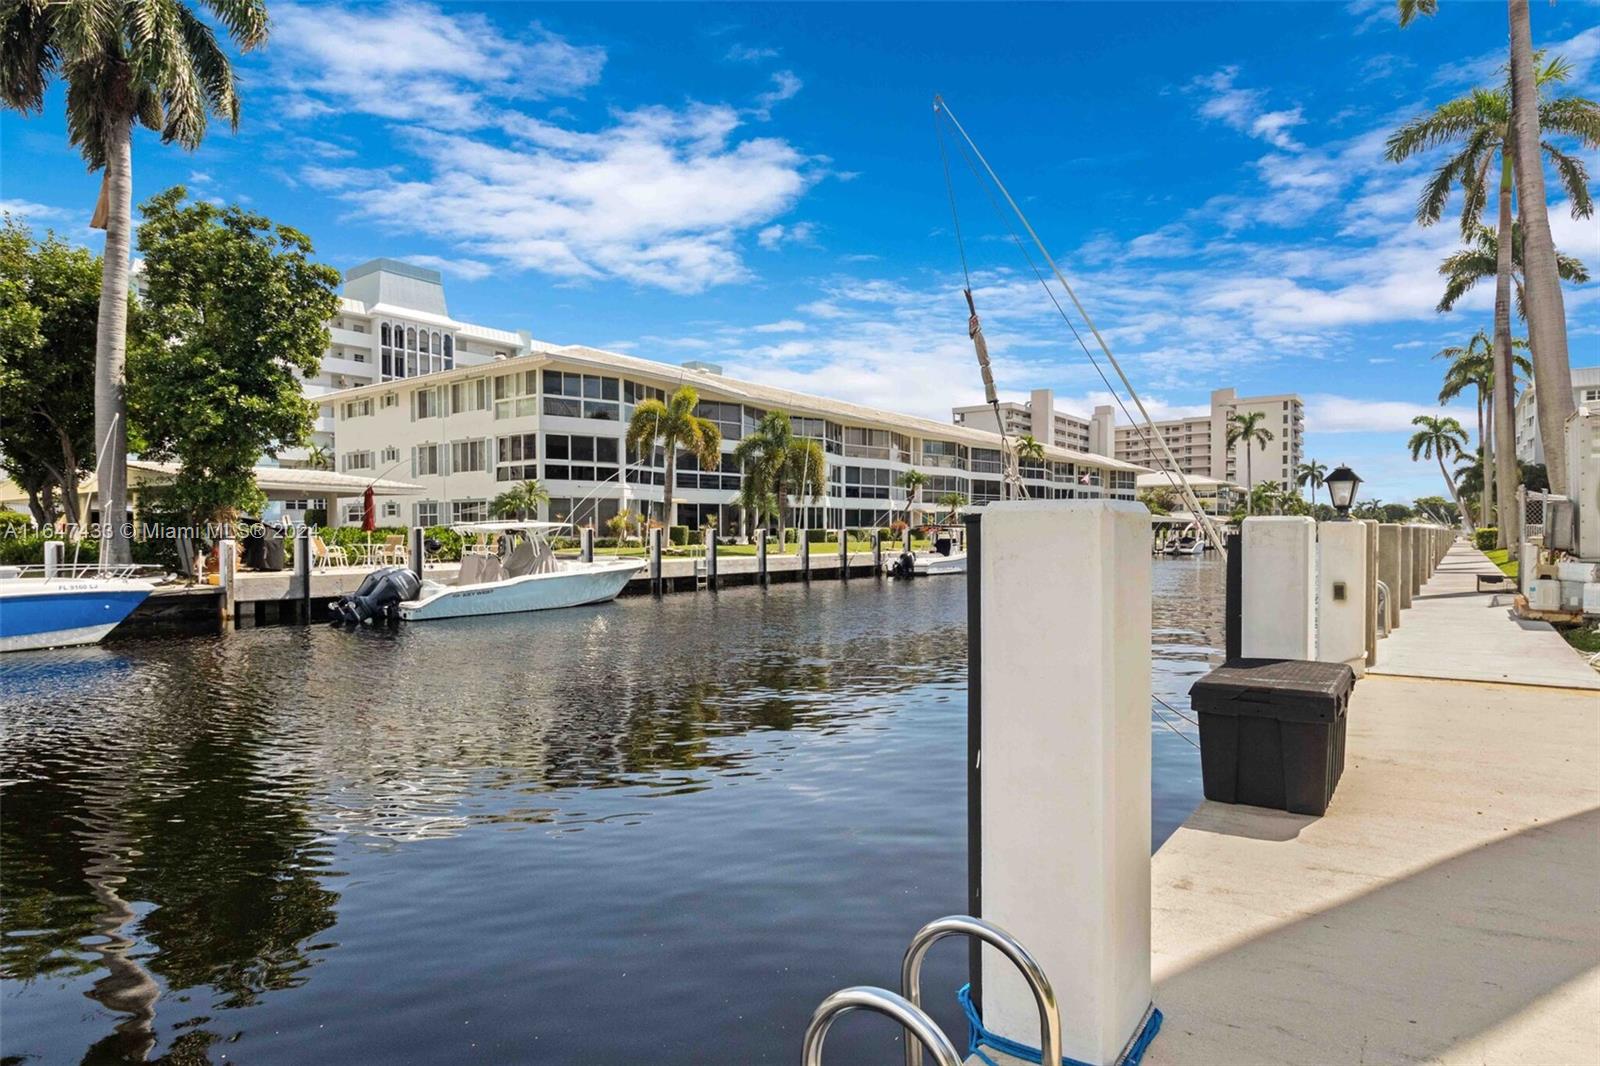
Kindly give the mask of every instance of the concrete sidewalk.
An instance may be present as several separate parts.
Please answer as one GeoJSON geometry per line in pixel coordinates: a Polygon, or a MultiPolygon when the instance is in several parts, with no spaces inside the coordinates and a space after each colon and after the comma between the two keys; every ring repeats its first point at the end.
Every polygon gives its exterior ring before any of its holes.
{"type": "Polygon", "coordinates": [[[1152,890],[1155,999],[1167,1021],[1144,1059],[1151,1066],[1183,1064],[1482,1063],[1600,1063],[1600,698],[1589,670],[1549,627],[1524,627],[1469,589],[1482,554],[1458,544],[1392,637],[1380,644],[1380,663],[1411,678],[1371,673],[1355,687],[1349,711],[1346,772],[1327,814],[1320,819],[1205,801],[1154,857],[1152,890]],[[1508,683],[1450,680],[1486,676],[1508,683]]]}
{"type": "Polygon", "coordinates": [[[1401,625],[1378,644],[1377,663],[1368,669],[1368,674],[1540,685],[1600,691],[1600,673],[1589,667],[1548,623],[1517,619],[1511,609],[1509,593],[1476,593],[1476,575],[1501,573],[1485,555],[1464,541],[1456,542],[1403,616],[1401,625]]]}

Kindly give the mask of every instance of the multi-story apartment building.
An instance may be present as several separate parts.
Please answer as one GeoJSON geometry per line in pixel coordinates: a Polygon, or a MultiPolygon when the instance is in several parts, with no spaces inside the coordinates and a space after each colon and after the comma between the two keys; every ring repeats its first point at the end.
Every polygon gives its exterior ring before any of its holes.
{"type": "MultiPolygon", "coordinates": [[[[1273,482],[1288,491],[1295,487],[1295,470],[1303,460],[1304,404],[1296,394],[1238,397],[1232,388],[1213,390],[1208,413],[1191,417],[1156,421],[1154,425],[1181,471],[1250,488],[1273,482]],[[1269,441],[1252,443],[1247,463],[1243,445],[1229,448],[1228,435],[1231,415],[1258,412],[1264,416],[1261,424],[1272,434],[1269,441]]],[[[1148,426],[1115,426],[1114,457],[1150,468],[1161,468],[1166,461],[1148,426]]],[[[1112,421],[1113,413],[1110,407],[1097,408],[1093,419],[1097,426],[1112,421]]]]}
{"type": "Polygon", "coordinates": [[[1026,403],[1007,401],[998,404],[999,418],[994,407],[984,404],[952,408],[954,424],[995,432],[1000,429],[1002,420],[1007,437],[1030,435],[1040,442],[1083,452],[1092,452],[1091,425],[1089,421],[1055,409],[1052,389],[1033,389],[1026,403]]]}
{"type": "MultiPolygon", "coordinates": [[[[1519,396],[1514,409],[1515,441],[1515,452],[1517,459],[1525,463],[1543,464],[1546,460],[1537,416],[1535,385],[1529,387],[1519,396]]],[[[1575,406],[1593,410],[1600,409],[1600,366],[1571,368],[1571,384],[1575,406]]]]}
{"type": "MultiPolygon", "coordinates": [[[[1003,467],[998,434],[724,377],[711,363],[676,366],[578,345],[561,347],[534,343],[529,353],[486,365],[461,365],[423,377],[382,380],[331,394],[340,471],[380,473],[387,468],[423,490],[407,505],[386,501],[383,521],[429,525],[485,519],[494,497],[515,482],[538,478],[552,495],[543,518],[600,525],[621,509],[661,516],[665,489],[663,449],[633,455],[625,445],[626,428],[638,402],[691,384],[700,395],[699,413],[719,425],[725,443],[719,468],[705,471],[691,455],[679,455],[672,489],[680,524],[698,526],[714,518],[720,530],[738,531],[744,519],[735,502],[743,475],[731,452],[768,410],[790,415],[796,434],[820,442],[827,460],[826,495],[791,510],[790,524],[815,528],[884,526],[907,511],[906,491],[896,483],[904,470],[919,469],[928,479],[919,496],[924,512],[935,512],[941,497],[954,492],[977,504],[1001,499],[1003,467]]],[[[1047,445],[1045,461],[1022,466],[1024,483],[1031,498],[1108,497],[1133,500],[1138,467],[1128,462],[1047,445]]],[[[360,500],[347,500],[332,520],[358,519],[360,500]]]]}

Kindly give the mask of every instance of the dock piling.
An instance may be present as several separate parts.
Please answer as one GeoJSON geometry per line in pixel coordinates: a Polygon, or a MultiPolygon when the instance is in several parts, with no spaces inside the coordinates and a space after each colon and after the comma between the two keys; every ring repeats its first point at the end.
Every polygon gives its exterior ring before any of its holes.
{"type": "Polygon", "coordinates": [[[580,559],[584,562],[594,562],[594,546],[595,532],[593,528],[587,526],[580,529],[580,559]]]}
{"type": "Polygon", "coordinates": [[[872,532],[872,563],[875,576],[881,577],[883,572],[882,561],[882,548],[883,530],[875,527],[872,532]]]}
{"type": "Polygon", "coordinates": [[[1367,560],[1367,529],[1364,522],[1344,520],[1318,523],[1316,529],[1316,625],[1314,637],[1315,659],[1326,662],[1347,663],[1359,676],[1364,673],[1367,651],[1367,633],[1369,608],[1367,560]]]}
{"type": "Polygon", "coordinates": [[[659,526],[649,529],[649,578],[652,595],[659,598],[663,591],[662,564],[662,540],[663,530],[659,526]]]}
{"type": "Polygon", "coordinates": [[[809,584],[811,578],[810,561],[810,543],[809,530],[803,529],[799,531],[799,537],[797,545],[802,579],[805,583],[809,584]]]}
{"type": "Polygon", "coordinates": [[[1258,516],[1245,519],[1242,526],[1244,556],[1241,580],[1241,653],[1244,658],[1316,659],[1317,522],[1306,516],[1258,516]]]}
{"type": "Polygon", "coordinates": [[[1361,522],[1364,529],[1364,549],[1366,560],[1366,604],[1364,626],[1365,654],[1365,665],[1372,666],[1377,662],[1378,560],[1379,523],[1371,518],[1361,522]]]}
{"type": "Polygon", "coordinates": [[[759,528],[756,532],[756,550],[757,580],[759,585],[764,588],[768,586],[768,530],[759,528]]]}
{"type": "Polygon", "coordinates": [[[841,580],[847,581],[849,577],[848,529],[841,527],[839,534],[838,556],[839,562],[839,575],[841,580]]]}
{"type": "Polygon", "coordinates": [[[1387,607],[1388,611],[1387,628],[1391,632],[1401,625],[1400,619],[1402,572],[1402,539],[1399,524],[1381,523],[1378,528],[1378,578],[1387,588],[1389,592],[1387,607]]]}
{"type": "Polygon", "coordinates": [[[426,551],[425,540],[426,531],[424,527],[414,526],[408,530],[408,562],[409,568],[419,580],[423,577],[426,551]]]}
{"type": "Polygon", "coordinates": [[[309,624],[310,618],[312,559],[312,527],[306,524],[295,526],[294,539],[294,566],[293,597],[297,603],[296,612],[300,622],[309,624]]]}
{"type": "Polygon", "coordinates": [[[231,538],[224,538],[218,542],[218,572],[221,591],[221,623],[224,629],[234,624],[236,617],[238,542],[231,538]]]}
{"type": "Polygon", "coordinates": [[[707,528],[704,533],[706,576],[706,584],[708,589],[713,592],[717,592],[718,582],[718,546],[715,528],[707,528]]]}

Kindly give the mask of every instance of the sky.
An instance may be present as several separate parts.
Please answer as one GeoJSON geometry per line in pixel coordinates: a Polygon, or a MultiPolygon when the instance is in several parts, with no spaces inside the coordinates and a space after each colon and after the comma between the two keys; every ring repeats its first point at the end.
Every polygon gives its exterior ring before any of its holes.
{"type": "MultiPolygon", "coordinates": [[[[932,101],[940,93],[1028,217],[1156,417],[1205,410],[1211,389],[1302,394],[1307,404],[1306,454],[1331,466],[1347,462],[1367,481],[1361,495],[1392,501],[1445,493],[1436,465],[1412,462],[1405,448],[1413,415],[1438,412],[1439,350],[1491,325],[1492,286],[1439,316],[1437,263],[1459,243],[1455,225],[1416,226],[1414,202],[1436,155],[1398,166],[1383,160],[1383,140],[1398,123],[1501,75],[1507,29],[1504,5],[1445,0],[1438,16],[1399,30],[1389,2],[1028,5],[547,5],[403,2],[325,4],[273,2],[269,45],[238,59],[244,108],[236,133],[218,125],[192,154],[136,133],[135,202],[179,182],[200,198],[238,202],[309,234],[321,259],[342,269],[385,255],[441,269],[455,318],[669,362],[712,360],[733,375],[948,421],[951,407],[983,400],[969,339],[957,223],[1003,397],[1053,387],[1058,408],[1086,415],[1110,394],[1010,235],[1015,225],[948,140],[952,181],[947,189],[932,101]]],[[[0,114],[0,209],[88,245],[97,180],[68,145],[59,90],[41,115],[0,114]]],[[[1572,62],[1572,91],[1600,98],[1600,7],[1578,0],[1533,5],[1534,41],[1572,62]]],[[[1600,365],[1600,281],[1566,290],[1573,366],[1600,365]]],[[[1600,226],[1551,203],[1557,246],[1600,268],[1600,226]]],[[[1471,405],[1449,411],[1473,427],[1471,405]]]]}

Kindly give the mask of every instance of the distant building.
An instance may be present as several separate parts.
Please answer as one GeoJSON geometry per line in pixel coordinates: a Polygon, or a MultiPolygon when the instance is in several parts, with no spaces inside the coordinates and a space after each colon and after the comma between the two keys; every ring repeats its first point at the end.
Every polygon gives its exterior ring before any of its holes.
{"type": "MultiPolygon", "coordinates": [[[[1211,516],[1224,517],[1232,514],[1235,503],[1244,497],[1239,486],[1204,475],[1186,473],[1186,481],[1203,511],[1211,516]]],[[[1178,500],[1178,510],[1188,511],[1170,477],[1164,472],[1138,474],[1136,478],[1136,489],[1140,494],[1163,489],[1170,490],[1178,500]]]]}
{"type": "MultiPolygon", "coordinates": [[[[1517,459],[1525,463],[1544,464],[1545,456],[1537,418],[1535,389],[1534,385],[1527,388],[1518,399],[1514,409],[1515,441],[1515,452],[1517,459]]],[[[1600,408],[1600,366],[1572,368],[1571,383],[1575,406],[1593,409],[1600,408]]]]}
{"type": "MultiPolygon", "coordinates": [[[[1054,409],[1052,389],[1035,389],[1026,403],[1007,401],[998,405],[1001,418],[997,419],[994,408],[985,404],[952,408],[954,424],[998,433],[1003,418],[1005,433],[1012,438],[1029,434],[1041,443],[1086,452],[1092,451],[1090,421],[1054,409]]],[[[1111,454],[1102,450],[1096,454],[1111,454]]]]}

